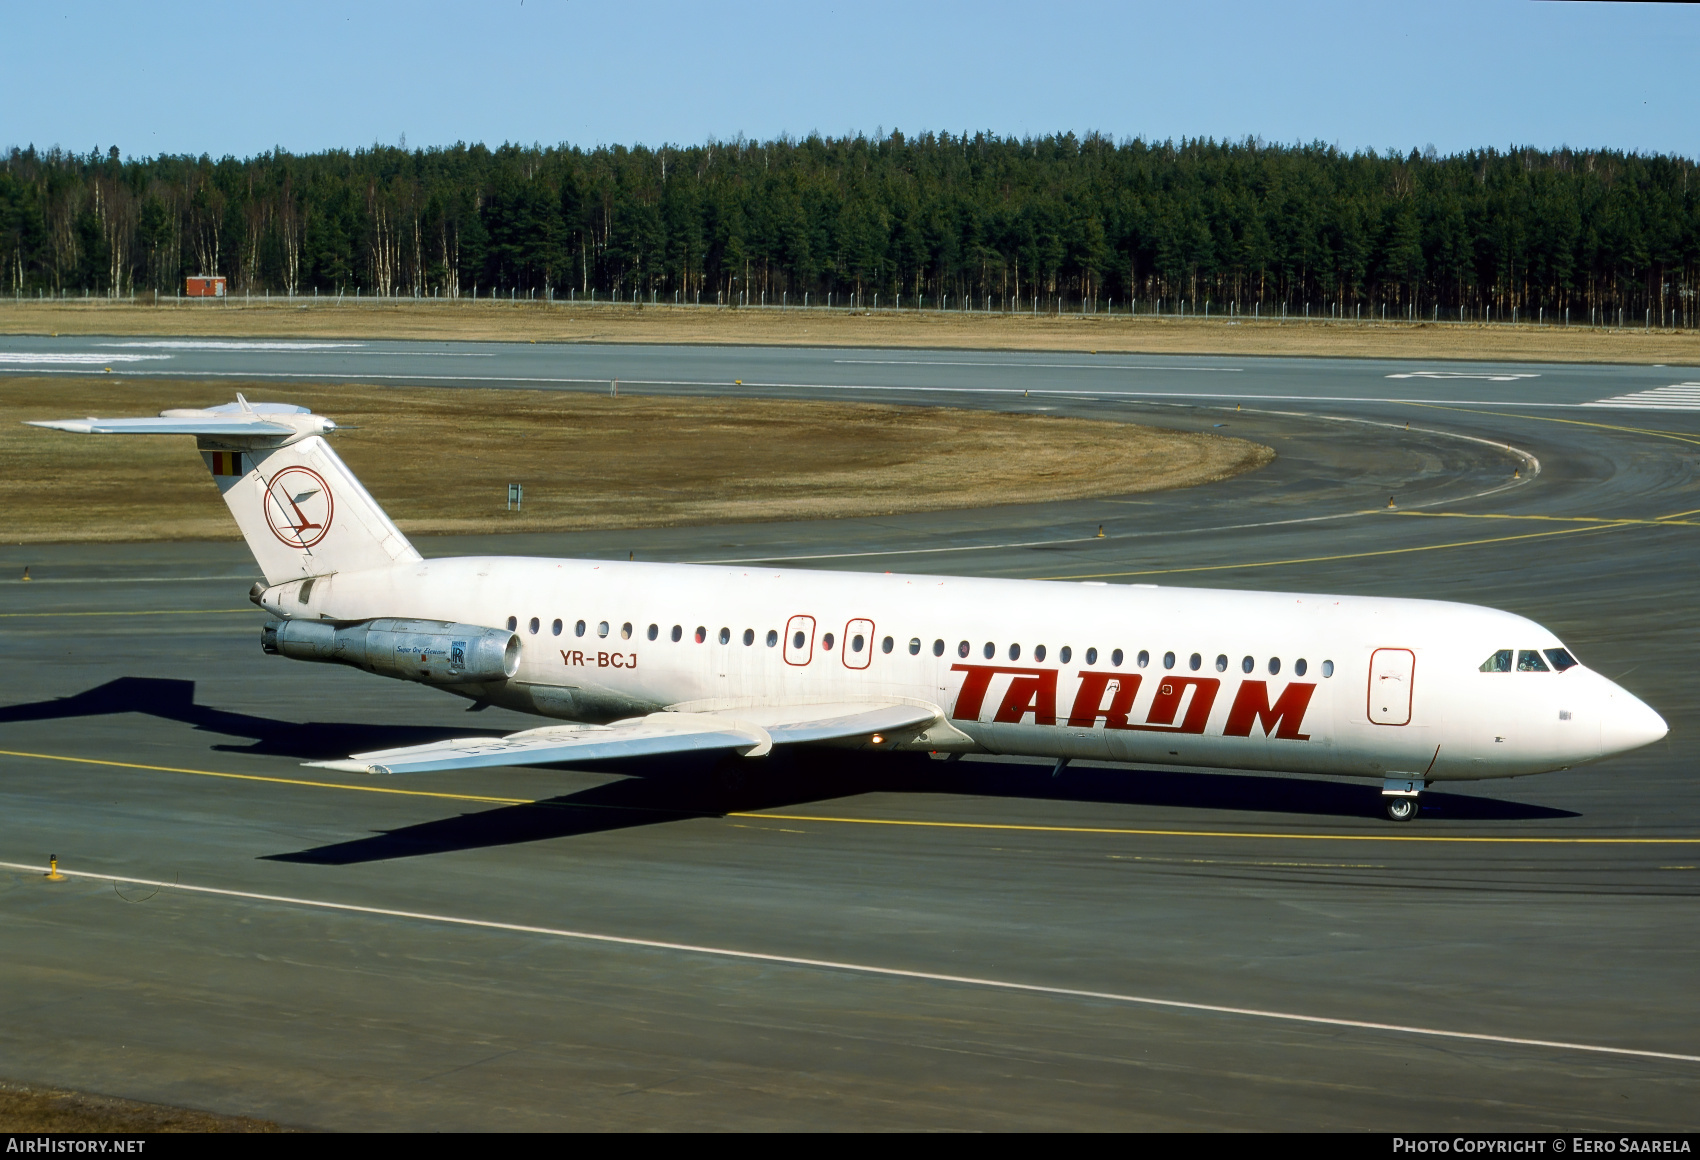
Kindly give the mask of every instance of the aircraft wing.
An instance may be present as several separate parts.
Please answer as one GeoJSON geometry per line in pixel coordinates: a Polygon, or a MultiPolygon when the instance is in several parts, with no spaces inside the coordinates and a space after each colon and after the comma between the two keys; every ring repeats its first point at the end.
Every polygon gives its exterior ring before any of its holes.
{"type": "Polygon", "coordinates": [[[927,724],[939,717],[937,709],[897,703],[863,703],[749,708],[710,713],[663,712],[602,725],[569,725],[542,727],[498,738],[472,737],[401,748],[355,754],[348,760],[305,763],[312,766],[359,773],[410,773],[495,766],[537,765],[720,750],[760,757],[775,745],[873,737],[876,733],[927,724]]]}

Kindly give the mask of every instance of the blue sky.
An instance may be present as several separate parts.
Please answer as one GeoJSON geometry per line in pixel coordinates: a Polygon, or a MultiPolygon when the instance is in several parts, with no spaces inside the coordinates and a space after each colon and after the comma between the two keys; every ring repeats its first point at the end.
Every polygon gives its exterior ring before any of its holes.
{"type": "Polygon", "coordinates": [[[646,145],[787,134],[983,129],[1013,135],[1098,131],[1115,138],[1201,136],[1330,142],[1346,149],[1599,146],[1700,156],[1700,5],[1511,2],[1118,4],[960,3],[584,3],[580,0],[381,3],[3,2],[4,66],[0,68],[0,145],[57,145],[80,152],[115,144],[129,156],[171,152],[251,155],[277,145],[296,152],[406,141],[413,147],[462,141],[646,145]]]}

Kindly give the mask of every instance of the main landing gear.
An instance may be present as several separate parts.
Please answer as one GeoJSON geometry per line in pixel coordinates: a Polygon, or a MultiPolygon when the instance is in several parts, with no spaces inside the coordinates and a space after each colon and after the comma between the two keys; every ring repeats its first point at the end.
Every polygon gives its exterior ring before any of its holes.
{"type": "Polygon", "coordinates": [[[1387,816],[1393,821],[1404,822],[1415,819],[1419,812],[1419,796],[1426,784],[1423,779],[1401,778],[1384,779],[1383,795],[1387,816]]]}

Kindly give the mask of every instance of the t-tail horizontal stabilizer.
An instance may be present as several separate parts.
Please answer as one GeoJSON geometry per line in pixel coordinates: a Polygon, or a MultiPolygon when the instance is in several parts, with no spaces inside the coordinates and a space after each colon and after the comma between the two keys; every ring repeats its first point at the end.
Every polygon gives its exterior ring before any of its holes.
{"type": "Polygon", "coordinates": [[[298,405],[248,402],[240,393],[235,402],[202,409],[170,409],[148,418],[97,418],[33,421],[29,425],[78,434],[192,435],[267,582],[273,585],[295,579],[418,561],[419,555],[323,438],[337,424],[298,405]]]}

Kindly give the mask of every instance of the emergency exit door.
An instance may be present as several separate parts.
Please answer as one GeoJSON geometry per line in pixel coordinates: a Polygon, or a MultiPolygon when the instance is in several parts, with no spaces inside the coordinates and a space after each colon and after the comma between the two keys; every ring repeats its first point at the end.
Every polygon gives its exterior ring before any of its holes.
{"type": "Polygon", "coordinates": [[[784,645],[784,659],[787,664],[798,666],[807,665],[812,659],[815,629],[815,618],[807,615],[794,615],[788,620],[784,645]]]}
{"type": "Polygon", "coordinates": [[[1412,689],[1414,678],[1414,653],[1409,649],[1383,648],[1372,652],[1369,669],[1367,706],[1369,720],[1377,725],[1402,726],[1411,721],[1412,689]]]}

